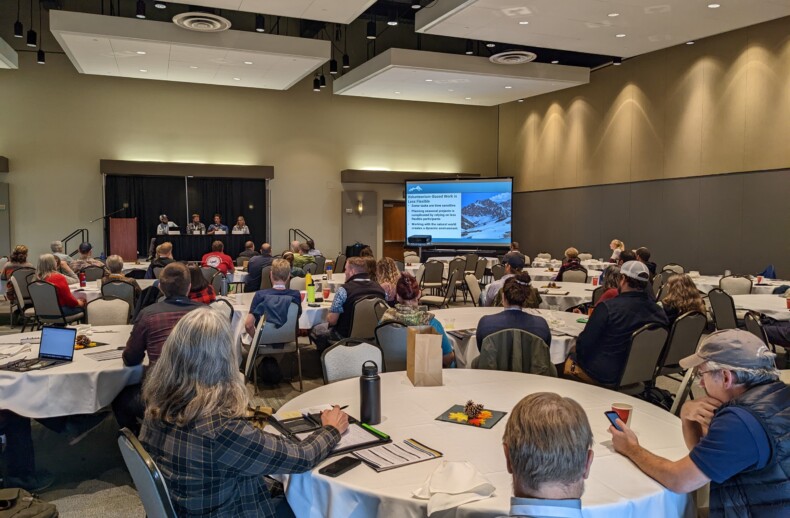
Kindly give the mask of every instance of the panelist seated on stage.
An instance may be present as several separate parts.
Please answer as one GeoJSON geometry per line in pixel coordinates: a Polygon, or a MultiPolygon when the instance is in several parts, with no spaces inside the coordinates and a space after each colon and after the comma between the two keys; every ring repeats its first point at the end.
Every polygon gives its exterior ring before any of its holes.
{"type": "Polygon", "coordinates": [[[187,234],[193,235],[200,234],[206,234],[206,227],[200,220],[200,215],[195,212],[192,216],[192,222],[187,225],[187,234]]]}
{"type": "Polygon", "coordinates": [[[250,231],[247,225],[243,216],[238,216],[236,224],[232,229],[232,233],[237,234],[250,234],[250,231]]]}
{"type": "Polygon", "coordinates": [[[174,261],[172,253],[173,247],[171,242],[164,242],[156,247],[156,257],[151,262],[145,276],[146,279],[155,279],[154,270],[156,268],[163,268],[174,261]]]}
{"type": "Polygon", "coordinates": [[[224,253],[224,244],[220,241],[214,241],[212,244],[212,251],[206,254],[202,257],[201,264],[204,266],[210,266],[215,268],[224,274],[231,273],[235,271],[234,263],[231,257],[224,253]]]}
{"type": "Polygon", "coordinates": [[[228,233],[228,227],[221,222],[221,215],[218,213],[216,213],[213,218],[213,223],[208,226],[207,234],[214,234],[218,232],[224,233],[228,233]]]}
{"type": "Polygon", "coordinates": [[[160,222],[157,228],[157,235],[163,235],[167,234],[171,231],[176,231],[179,229],[178,225],[171,221],[169,221],[167,215],[163,214],[159,216],[160,222]]]}

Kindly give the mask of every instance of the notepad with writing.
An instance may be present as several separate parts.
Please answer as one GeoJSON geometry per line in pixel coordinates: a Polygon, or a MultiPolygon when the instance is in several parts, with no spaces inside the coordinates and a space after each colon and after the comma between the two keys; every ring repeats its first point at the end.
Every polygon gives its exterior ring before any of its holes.
{"type": "MultiPolygon", "coordinates": [[[[357,422],[350,422],[347,430],[341,435],[341,439],[332,450],[330,455],[334,455],[353,451],[357,449],[390,442],[389,436],[383,437],[370,431],[357,422]]],[[[313,432],[295,433],[293,436],[300,441],[305,439],[310,436],[313,432]]]]}
{"type": "Polygon", "coordinates": [[[378,472],[386,471],[392,469],[437,458],[443,457],[442,453],[426,446],[413,439],[408,439],[401,442],[395,442],[367,449],[356,451],[353,454],[378,472]]]}

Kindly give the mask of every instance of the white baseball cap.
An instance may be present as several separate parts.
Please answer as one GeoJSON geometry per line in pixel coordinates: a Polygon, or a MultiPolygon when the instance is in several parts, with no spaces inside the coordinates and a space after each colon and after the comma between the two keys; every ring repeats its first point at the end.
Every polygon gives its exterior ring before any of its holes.
{"type": "Polygon", "coordinates": [[[633,279],[646,282],[649,281],[650,276],[648,268],[644,263],[637,261],[628,261],[621,266],[620,271],[621,274],[633,279]]]}

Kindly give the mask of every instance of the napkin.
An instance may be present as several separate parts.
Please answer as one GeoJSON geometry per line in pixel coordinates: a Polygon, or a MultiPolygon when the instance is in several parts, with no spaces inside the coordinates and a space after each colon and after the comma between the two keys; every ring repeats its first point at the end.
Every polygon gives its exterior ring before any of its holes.
{"type": "Polygon", "coordinates": [[[427,479],[422,486],[413,492],[413,496],[419,499],[428,500],[427,512],[429,516],[433,513],[457,507],[472,502],[491,497],[495,491],[495,486],[469,462],[449,461],[443,461],[427,479]]]}

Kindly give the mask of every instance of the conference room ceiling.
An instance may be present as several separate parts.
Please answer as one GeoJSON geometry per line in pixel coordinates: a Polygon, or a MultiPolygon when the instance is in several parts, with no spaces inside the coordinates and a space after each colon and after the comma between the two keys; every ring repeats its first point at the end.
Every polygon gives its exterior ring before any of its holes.
{"type": "Polygon", "coordinates": [[[4,40],[0,37],[0,69],[14,69],[18,68],[18,56],[16,51],[4,40]]]}
{"type": "Polygon", "coordinates": [[[443,0],[434,3],[430,9],[420,9],[416,15],[416,31],[425,34],[592,53],[627,58],[790,15],[790,1],[784,0],[621,0],[526,0],[519,2],[508,0],[443,0]]]}
{"type": "Polygon", "coordinates": [[[50,30],[79,72],[86,74],[280,90],[288,89],[330,59],[330,42],[318,40],[231,30],[212,34],[205,34],[184,30],[171,23],[61,11],[51,11],[50,30]]]}
{"type": "Polygon", "coordinates": [[[492,64],[487,58],[474,56],[458,55],[403,49],[389,49],[334,81],[333,90],[334,94],[387,99],[433,102],[480,106],[492,106],[583,84],[589,82],[590,72],[588,68],[536,63],[528,63],[517,66],[507,66],[492,64]]]}
{"type": "Polygon", "coordinates": [[[351,23],[377,1],[375,0],[174,0],[173,3],[177,3],[214,8],[264,14],[294,18],[344,24],[351,23]]]}

